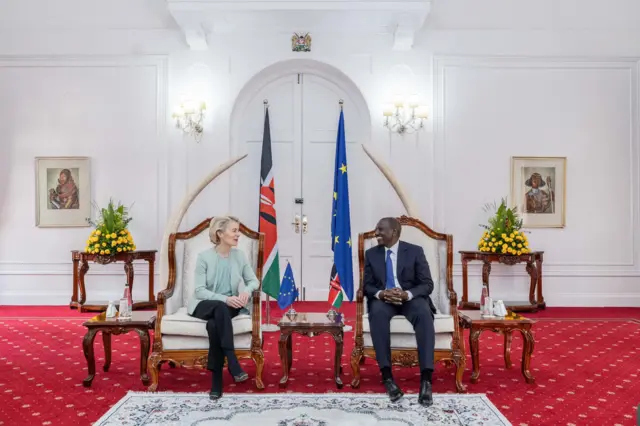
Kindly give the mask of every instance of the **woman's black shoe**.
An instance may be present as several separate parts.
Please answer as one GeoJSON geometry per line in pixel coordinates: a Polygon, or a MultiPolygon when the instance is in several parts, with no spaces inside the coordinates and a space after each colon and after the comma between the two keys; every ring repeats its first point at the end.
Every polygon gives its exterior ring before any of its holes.
{"type": "Polygon", "coordinates": [[[223,376],[222,371],[212,371],[212,381],[211,390],[209,396],[211,400],[215,400],[219,399],[222,395],[223,383],[223,376]]]}

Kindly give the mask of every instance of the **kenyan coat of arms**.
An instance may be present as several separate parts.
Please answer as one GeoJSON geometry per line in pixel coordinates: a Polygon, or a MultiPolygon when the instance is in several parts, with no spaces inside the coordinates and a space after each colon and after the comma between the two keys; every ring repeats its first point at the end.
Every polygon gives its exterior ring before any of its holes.
{"type": "Polygon", "coordinates": [[[297,52],[311,52],[311,43],[312,39],[309,33],[302,34],[294,33],[292,37],[292,51],[297,52]]]}

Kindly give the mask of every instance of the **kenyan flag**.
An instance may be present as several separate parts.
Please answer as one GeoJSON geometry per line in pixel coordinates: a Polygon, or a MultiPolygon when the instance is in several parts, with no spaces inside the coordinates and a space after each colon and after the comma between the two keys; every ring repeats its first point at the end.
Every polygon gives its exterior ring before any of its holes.
{"type": "Polygon", "coordinates": [[[330,283],[329,296],[329,302],[335,309],[340,308],[343,300],[343,292],[335,263],[332,268],[330,283]]]}
{"type": "Polygon", "coordinates": [[[265,233],[264,256],[265,263],[263,267],[262,286],[262,291],[275,299],[279,297],[280,283],[279,258],[277,240],[277,228],[275,204],[275,181],[273,175],[273,171],[271,141],[268,108],[265,115],[261,163],[260,198],[259,217],[259,232],[265,233]]]}

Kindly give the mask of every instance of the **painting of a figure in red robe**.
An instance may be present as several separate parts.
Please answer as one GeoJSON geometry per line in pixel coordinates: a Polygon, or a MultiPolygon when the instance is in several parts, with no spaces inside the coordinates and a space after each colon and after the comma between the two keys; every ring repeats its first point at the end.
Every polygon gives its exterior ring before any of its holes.
{"type": "Polygon", "coordinates": [[[524,228],[560,228],[565,226],[566,184],[566,157],[511,157],[511,198],[512,202],[522,216],[524,228]]]}
{"type": "Polygon", "coordinates": [[[79,201],[79,185],[77,182],[79,175],[79,168],[53,169],[47,168],[47,181],[49,185],[48,202],[48,209],[58,210],[61,209],[79,209],[80,202],[79,201]]]}

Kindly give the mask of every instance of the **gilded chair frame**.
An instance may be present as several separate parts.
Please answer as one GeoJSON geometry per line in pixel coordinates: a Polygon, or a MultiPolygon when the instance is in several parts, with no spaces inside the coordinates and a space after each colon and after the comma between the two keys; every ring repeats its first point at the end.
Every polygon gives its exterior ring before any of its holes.
{"type": "MultiPolygon", "coordinates": [[[[446,275],[447,295],[449,302],[450,314],[453,318],[455,328],[452,334],[451,349],[447,350],[435,349],[434,360],[437,364],[440,360],[448,367],[455,364],[456,368],[455,383],[457,392],[466,392],[466,386],[462,383],[462,379],[466,363],[463,335],[463,330],[460,326],[457,304],[457,295],[453,286],[453,236],[435,231],[419,220],[412,217],[402,216],[397,219],[403,227],[410,226],[418,229],[432,239],[446,242],[446,275]]],[[[375,237],[375,231],[359,233],[358,244],[358,249],[360,280],[356,298],[356,316],[355,343],[351,358],[351,365],[353,373],[352,388],[358,388],[360,384],[360,365],[367,358],[375,359],[375,351],[373,347],[365,347],[363,333],[364,297],[364,287],[365,241],[375,237]]],[[[419,365],[417,348],[395,348],[391,347],[391,364],[406,367],[413,367],[419,365]]]]}
{"type": "MultiPolygon", "coordinates": [[[[163,349],[161,324],[165,309],[165,301],[174,294],[176,279],[176,240],[187,240],[195,237],[208,228],[212,218],[208,218],[189,231],[173,233],[169,235],[168,252],[168,259],[169,271],[167,287],[157,294],[157,312],[152,353],[150,357],[149,367],[151,378],[151,383],[148,390],[152,392],[157,390],[159,379],[159,371],[162,364],[168,362],[173,366],[177,365],[188,368],[206,368],[207,362],[208,350],[193,349],[189,350],[169,350],[163,349]]],[[[261,298],[262,274],[264,251],[264,234],[252,230],[240,223],[240,232],[245,236],[258,242],[256,275],[260,283],[258,289],[252,293],[252,335],[250,349],[235,349],[238,359],[252,359],[256,366],[256,388],[260,390],[264,389],[264,384],[262,378],[264,363],[263,342],[261,334],[261,298]]]]}

